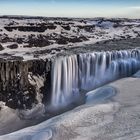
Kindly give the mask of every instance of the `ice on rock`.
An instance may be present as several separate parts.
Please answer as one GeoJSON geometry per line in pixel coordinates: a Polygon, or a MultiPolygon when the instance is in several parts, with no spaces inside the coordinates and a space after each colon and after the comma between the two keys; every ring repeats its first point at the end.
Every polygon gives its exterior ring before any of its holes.
{"type": "Polygon", "coordinates": [[[117,93],[117,91],[114,87],[108,86],[104,86],[104,87],[91,91],[86,94],[86,104],[92,103],[90,104],[96,104],[104,101],[111,98],[112,97],[117,93]]]}

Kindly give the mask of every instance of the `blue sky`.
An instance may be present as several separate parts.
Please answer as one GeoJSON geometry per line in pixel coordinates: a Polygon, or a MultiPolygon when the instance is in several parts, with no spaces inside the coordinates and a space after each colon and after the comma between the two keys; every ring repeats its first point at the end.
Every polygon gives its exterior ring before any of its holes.
{"type": "Polygon", "coordinates": [[[26,15],[39,16],[66,17],[117,17],[136,18],[140,18],[140,0],[0,0],[0,15],[26,15]]]}

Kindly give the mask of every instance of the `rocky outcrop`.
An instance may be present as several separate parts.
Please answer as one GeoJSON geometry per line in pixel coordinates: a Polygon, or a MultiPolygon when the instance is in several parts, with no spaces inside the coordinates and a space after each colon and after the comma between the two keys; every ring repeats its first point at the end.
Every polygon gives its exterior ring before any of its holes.
{"type": "Polygon", "coordinates": [[[8,45],[7,48],[14,49],[18,48],[18,44],[10,44],[12,45],[8,45]]]}
{"type": "Polygon", "coordinates": [[[2,45],[0,43],[0,51],[2,51],[4,49],[2,45]]]}
{"type": "Polygon", "coordinates": [[[26,43],[30,44],[23,47],[42,47],[47,46],[51,44],[51,42],[49,41],[47,36],[39,35],[37,35],[37,37],[31,35],[29,36],[28,37],[28,41],[26,43]]]}
{"type": "Polygon", "coordinates": [[[73,37],[69,38],[62,35],[60,35],[57,39],[56,37],[56,41],[57,43],[63,45],[61,44],[75,43],[79,42],[86,41],[89,39],[83,36],[75,37],[73,37]]]}
{"type": "Polygon", "coordinates": [[[30,108],[35,104],[42,101],[44,97],[45,99],[48,93],[50,80],[48,75],[50,74],[50,64],[51,64],[49,60],[36,60],[22,61],[18,60],[12,61],[8,61],[0,60],[0,100],[6,102],[6,105],[12,108],[14,108],[25,109],[30,108]],[[47,89],[48,89],[48,90],[44,90],[44,88],[47,89]],[[43,82],[42,84],[40,83],[43,82]],[[47,80],[47,84],[46,82],[47,80]],[[45,81],[45,85],[44,83],[45,81]]]}
{"type": "Polygon", "coordinates": [[[77,26],[79,30],[83,29],[84,30],[87,32],[93,32],[94,28],[95,30],[95,25],[88,25],[84,26],[77,26]]]}
{"type": "Polygon", "coordinates": [[[8,27],[4,27],[7,31],[12,32],[13,30],[17,30],[22,31],[29,32],[33,31],[31,32],[43,32],[48,28],[44,27],[40,27],[30,26],[20,26],[10,27],[6,26],[8,27]]]}
{"type": "Polygon", "coordinates": [[[12,32],[14,30],[22,31],[27,32],[45,32],[45,30],[50,29],[56,29],[56,26],[52,25],[44,26],[45,25],[42,25],[38,26],[6,26],[4,27],[7,31],[12,32]]]}

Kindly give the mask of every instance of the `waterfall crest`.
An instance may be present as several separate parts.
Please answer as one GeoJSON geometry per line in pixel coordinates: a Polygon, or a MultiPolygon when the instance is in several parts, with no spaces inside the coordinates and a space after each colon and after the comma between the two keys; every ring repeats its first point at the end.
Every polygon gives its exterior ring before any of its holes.
{"type": "Polygon", "coordinates": [[[83,53],[76,55],[60,57],[57,58],[53,64],[52,69],[52,93],[51,104],[56,107],[60,106],[64,106],[70,103],[76,98],[79,96],[79,91],[82,90],[90,90],[102,85],[108,82],[115,80],[119,78],[130,76],[134,73],[139,69],[140,69],[140,50],[124,50],[122,51],[95,52],[87,53],[83,53]]]}

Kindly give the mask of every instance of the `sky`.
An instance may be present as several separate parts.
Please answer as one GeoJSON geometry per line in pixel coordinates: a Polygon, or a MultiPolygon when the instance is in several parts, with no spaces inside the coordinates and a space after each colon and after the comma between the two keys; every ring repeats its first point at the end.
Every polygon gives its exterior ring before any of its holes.
{"type": "Polygon", "coordinates": [[[89,18],[98,17],[111,17],[130,18],[140,18],[140,0],[0,0],[0,15],[18,15],[37,16],[56,17],[85,17],[89,18]]]}

